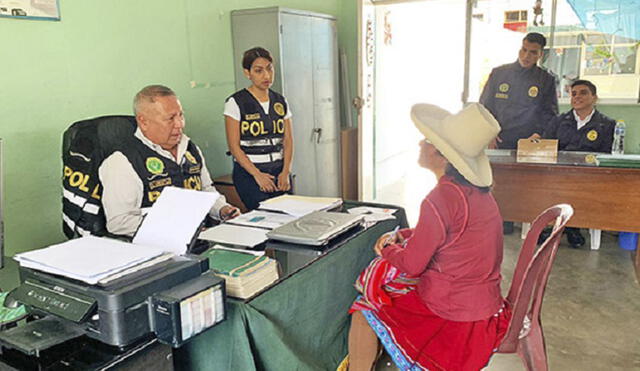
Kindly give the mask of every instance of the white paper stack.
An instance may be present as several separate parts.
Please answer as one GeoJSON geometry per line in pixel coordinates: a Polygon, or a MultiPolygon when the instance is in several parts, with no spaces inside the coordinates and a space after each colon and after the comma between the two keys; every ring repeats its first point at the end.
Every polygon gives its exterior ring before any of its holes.
{"type": "Polygon", "coordinates": [[[197,230],[219,196],[215,193],[198,191],[172,187],[165,187],[158,199],[153,205],[143,221],[133,240],[134,244],[158,247],[164,251],[180,255],[186,253],[188,246],[197,230]]]}
{"type": "Polygon", "coordinates": [[[264,242],[268,239],[266,233],[270,230],[262,228],[255,228],[244,226],[240,226],[224,223],[201,232],[198,238],[204,240],[237,246],[250,247],[256,246],[264,242]]]}
{"type": "Polygon", "coordinates": [[[378,222],[384,220],[395,219],[394,213],[395,213],[397,209],[387,208],[383,208],[364,206],[360,206],[362,207],[357,207],[348,209],[347,212],[354,215],[364,215],[364,220],[365,226],[368,227],[374,225],[378,222]]]}
{"type": "Polygon", "coordinates": [[[264,201],[260,203],[259,209],[281,212],[294,216],[299,217],[303,216],[315,211],[329,210],[339,206],[342,204],[342,199],[338,198],[324,197],[315,197],[292,195],[282,195],[264,201]]]}
{"type": "Polygon", "coordinates": [[[19,254],[14,257],[22,266],[75,279],[91,284],[95,284],[104,279],[149,261],[167,255],[159,248],[137,245],[121,241],[91,236],[87,236],[45,248],[19,254]]]}
{"type": "Polygon", "coordinates": [[[82,281],[90,284],[105,283],[185,253],[191,240],[197,231],[202,221],[219,196],[215,194],[171,187],[166,187],[147,215],[131,243],[112,239],[89,236],[69,241],[41,249],[19,254],[14,257],[22,266],[82,281]]]}
{"type": "Polygon", "coordinates": [[[226,223],[230,224],[246,226],[258,228],[273,229],[288,223],[296,219],[298,217],[287,214],[258,210],[254,210],[227,221],[226,223]]]}

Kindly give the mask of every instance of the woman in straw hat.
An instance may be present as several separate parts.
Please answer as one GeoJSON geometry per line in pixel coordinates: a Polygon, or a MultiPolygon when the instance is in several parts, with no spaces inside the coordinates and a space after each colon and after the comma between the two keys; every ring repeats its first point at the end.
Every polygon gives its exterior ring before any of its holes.
{"type": "Polygon", "coordinates": [[[382,258],[376,258],[359,279],[363,294],[352,307],[352,321],[349,336],[348,370],[370,370],[373,366],[381,343],[401,370],[478,370],[484,367],[505,333],[511,315],[501,295],[500,284],[501,279],[500,268],[503,253],[502,220],[496,203],[489,190],[492,183],[491,167],[483,151],[500,130],[498,123],[484,107],[478,104],[471,105],[454,115],[436,106],[421,104],[412,108],[412,120],[425,137],[420,143],[419,164],[436,175],[438,183],[422,202],[419,221],[415,228],[383,235],[375,242],[374,251],[382,258]]]}

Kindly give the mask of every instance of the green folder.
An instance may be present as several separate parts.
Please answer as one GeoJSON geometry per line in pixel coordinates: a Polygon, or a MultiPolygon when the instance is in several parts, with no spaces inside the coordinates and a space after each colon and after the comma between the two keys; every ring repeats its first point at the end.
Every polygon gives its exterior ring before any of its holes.
{"type": "Polygon", "coordinates": [[[233,277],[237,277],[250,274],[270,261],[266,256],[256,256],[252,254],[218,249],[210,249],[201,254],[209,259],[209,265],[211,270],[217,273],[233,277]]]}

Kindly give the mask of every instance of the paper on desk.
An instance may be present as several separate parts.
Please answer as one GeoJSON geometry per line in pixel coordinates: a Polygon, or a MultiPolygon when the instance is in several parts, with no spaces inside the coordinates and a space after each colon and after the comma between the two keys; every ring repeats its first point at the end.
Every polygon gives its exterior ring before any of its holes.
{"type": "Polygon", "coordinates": [[[217,244],[216,244],[209,249],[211,249],[224,250],[237,252],[242,253],[250,254],[256,256],[262,256],[266,253],[263,251],[249,250],[242,248],[235,248],[224,246],[217,244]]]}
{"type": "Polygon", "coordinates": [[[262,228],[273,229],[297,219],[297,217],[291,215],[260,210],[254,210],[227,221],[227,223],[231,224],[262,228]]]}
{"type": "Polygon", "coordinates": [[[134,266],[163,254],[162,250],[154,247],[136,245],[118,240],[88,236],[40,249],[18,254],[14,258],[22,266],[79,280],[92,284],[96,283],[103,278],[134,266]]]}
{"type": "Polygon", "coordinates": [[[259,208],[263,210],[269,210],[283,212],[295,216],[300,217],[315,211],[328,210],[342,204],[342,200],[339,198],[323,197],[314,197],[294,195],[282,195],[261,202],[259,208]]]}
{"type": "Polygon", "coordinates": [[[199,238],[205,240],[234,245],[252,247],[257,245],[267,240],[266,234],[268,231],[267,229],[247,227],[248,226],[238,226],[225,223],[208,229],[200,233],[199,238]]]}
{"type": "Polygon", "coordinates": [[[216,201],[219,195],[215,193],[198,191],[172,187],[166,187],[153,205],[143,221],[133,240],[134,244],[160,247],[163,251],[181,255],[186,253],[187,248],[201,223],[216,201]]]}

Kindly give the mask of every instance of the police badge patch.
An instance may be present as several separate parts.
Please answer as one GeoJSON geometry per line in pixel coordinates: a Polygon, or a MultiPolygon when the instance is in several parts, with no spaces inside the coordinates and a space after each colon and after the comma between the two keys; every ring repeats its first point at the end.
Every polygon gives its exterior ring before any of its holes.
{"type": "Polygon", "coordinates": [[[279,103],[275,103],[273,107],[275,112],[279,115],[284,117],[285,113],[283,104],[278,102],[279,103]]]}
{"type": "Polygon", "coordinates": [[[528,95],[533,98],[537,96],[539,91],[538,87],[536,86],[531,86],[528,91],[528,95]]]}
{"type": "Polygon", "coordinates": [[[186,151],[185,154],[186,159],[193,164],[196,164],[197,162],[194,156],[188,151],[186,151]]]}
{"type": "Polygon", "coordinates": [[[598,136],[598,132],[595,130],[590,130],[586,135],[588,140],[593,142],[594,141],[596,140],[598,136]]]}
{"type": "Polygon", "coordinates": [[[153,174],[159,174],[163,173],[164,169],[164,163],[159,158],[155,157],[148,157],[146,160],[146,166],[147,170],[153,174]]]}
{"type": "Polygon", "coordinates": [[[505,93],[509,90],[510,87],[508,83],[503,83],[499,85],[499,91],[505,93]]]}

